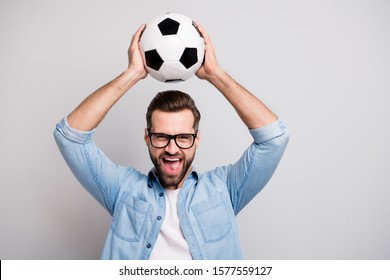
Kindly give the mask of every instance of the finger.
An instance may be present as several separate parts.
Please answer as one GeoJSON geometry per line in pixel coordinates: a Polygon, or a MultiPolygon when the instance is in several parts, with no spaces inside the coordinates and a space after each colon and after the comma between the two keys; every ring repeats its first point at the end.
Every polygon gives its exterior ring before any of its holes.
{"type": "Polygon", "coordinates": [[[134,34],[132,38],[132,39],[131,43],[133,44],[134,43],[138,43],[142,34],[146,27],[146,24],[142,24],[134,34]]]}
{"type": "Polygon", "coordinates": [[[211,44],[211,40],[208,34],[200,23],[196,21],[195,24],[195,26],[198,30],[201,35],[204,39],[206,44],[211,44]]]}

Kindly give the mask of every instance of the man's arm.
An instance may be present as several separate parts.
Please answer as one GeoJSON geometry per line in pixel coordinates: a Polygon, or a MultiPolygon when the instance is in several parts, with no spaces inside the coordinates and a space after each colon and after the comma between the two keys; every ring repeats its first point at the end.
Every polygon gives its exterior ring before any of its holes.
{"type": "Polygon", "coordinates": [[[146,26],[142,25],[133,36],[131,42],[128,52],[129,62],[128,68],[119,76],[90,95],[66,118],[64,118],[58,123],[54,132],[54,136],[60,151],[71,170],[74,175],[89,193],[98,201],[112,214],[116,199],[119,190],[121,177],[130,172],[136,172],[135,170],[122,167],[113,163],[102,151],[98,149],[91,139],[94,132],[94,128],[100,123],[110,109],[129,89],[141,79],[147,76],[139,49],[138,45],[139,37],[146,26]]]}
{"type": "Polygon", "coordinates": [[[128,52],[129,62],[128,68],[123,73],[113,80],[100,88],[87,97],[68,117],[67,121],[70,127],[82,131],[89,131],[97,127],[111,108],[125,93],[141,79],[145,78],[147,74],[138,45],[139,39],[146,25],[142,25],[133,36],[131,42],[128,52]]]}
{"type": "Polygon", "coordinates": [[[198,77],[206,80],[216,87],[225,97],[235,109],[242,120],[249,129],[254,139],[254,143],[249,147],[235,164],[220,168],[216,170],[220,177],[226,180],[228,189],[235,214],[238,214],[269,181],[277,167],[283,154],[289,139],[288,132],[282,121],[272,112],[257,98],[230,77],[218,64],[212,44],[208,35],[200,24],[197,23],[197,28],[204,38],[205,42],[205,60],[202,66],[197,73],[198,77]]]}
{"type": "Polygon", "coordinates": [[[197,73],[197,76],[201,79],[205,79],[217,88],[225,97],[235,109],[242,120],[249,129],[261,128],[277,120],[277,118],[262,102],[243,87],[227,74],[218,64],[213,46],[207,33],[199,23],[195,23],[197,28],[203,37],[205,42],[205,59],[204,63],[197,73]]]}

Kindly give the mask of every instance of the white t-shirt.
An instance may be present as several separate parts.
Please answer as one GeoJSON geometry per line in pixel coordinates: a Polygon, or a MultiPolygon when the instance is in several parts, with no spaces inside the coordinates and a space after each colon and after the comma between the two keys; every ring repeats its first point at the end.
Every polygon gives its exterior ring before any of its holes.
{"type": "Polygon", "coordinates": [[[192,256],[187,243],[181,230],[177,213],[177,204],[178,196],[180,189],[172,190],[164,189],[166,201],[166,214],[154,247],[150,257],[151,260],[192,260],[192,256]]]}

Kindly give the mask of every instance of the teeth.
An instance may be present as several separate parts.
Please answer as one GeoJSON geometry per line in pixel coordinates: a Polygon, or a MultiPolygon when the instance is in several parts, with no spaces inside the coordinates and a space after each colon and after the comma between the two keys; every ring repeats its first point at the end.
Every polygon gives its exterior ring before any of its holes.
{"type": "Polygon", "coordinates": [[[181,159],[175,158],[165,158],[166,161],[175,162],[179,161],[181,159]]]}

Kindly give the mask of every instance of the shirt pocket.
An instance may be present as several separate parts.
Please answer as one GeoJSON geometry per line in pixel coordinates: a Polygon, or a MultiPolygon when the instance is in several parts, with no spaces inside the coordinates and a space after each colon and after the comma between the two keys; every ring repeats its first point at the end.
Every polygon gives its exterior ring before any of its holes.
{"type": "Polygon", "coordinates": [[[206,243],[213,243],[221,240],[226,237],[229,233],[232,227],[230,220],[230,216],[226,206],[222,197],[220,196],[213,196],[213,197],[198,203],[192,206],[194,216],[203,238],[206,243]]]}
{"type": "Polygon", "coordinates": [[[151,208],[151,204],[142,200],[136,198],[128,193],[124,192],[114,213],[111,228],[114,234],[121,239],[131,242],[138,242],[143,234],[145,230],[147,218],[149,214],[151,208]]]}

